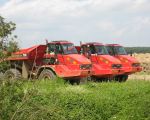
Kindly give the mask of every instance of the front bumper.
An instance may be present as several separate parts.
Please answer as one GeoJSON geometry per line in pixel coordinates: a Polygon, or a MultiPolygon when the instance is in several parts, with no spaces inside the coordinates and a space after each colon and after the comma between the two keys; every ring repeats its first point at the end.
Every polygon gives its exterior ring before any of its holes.
{"type": "Polygon", "coordinates": [[[129,75],[137,72],[141,72],[142,71],[142,67],[126,67],[125,70],[125,74],[129,75]]]}
{"type": "Polygon", "coordinates": [[[112,69],[112,75],[114,76],[124,74],[124,70],[122,69],[112,69]]]}
{"type": "Polygon", "coordinates": [[[92,69],[93,72],[91,73],[93,73],[92,76],[99,77],[99,78],[108,77],[112,76],[112,72],[111,69],[107,68],[109,67],[105,68],[107,67],[102,67],[101,65],[97,64],[93,64],[92,69]]]}
{"type": "Polygon", "coordinates": [[[70,67],[63,65],[59,65],[55,67],[55,70],[58,77],[67,78],[76,78],[74,77],[79,78],[87,77],[92,75],[92,70],[90,69],[80,69],[79,67],[73,66],[68,66],[70,67]]]}
{"type": "Polygon", "coordinates": [[[58,76],[65,78],[80,78],[87,77],[92,75],[92,71],[90,70],[73,70],[71,71],[67,71],[67,73],[61,74],[58,76]]]}

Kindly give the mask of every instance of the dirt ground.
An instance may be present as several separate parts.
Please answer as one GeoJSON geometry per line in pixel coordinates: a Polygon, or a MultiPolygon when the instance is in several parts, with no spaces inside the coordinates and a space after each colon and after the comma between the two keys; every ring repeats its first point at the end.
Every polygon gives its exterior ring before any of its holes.
{"type": "Polygon", "coordinates": [[[150,53],[146,53],[144,54],[133,54],[133,58],[134,56],[141,64],[142,65],[144,74],[147,73],[145,74],[150,74],[150,53]]]}
{"type": "Polygon", "coordinates": [[[149,80],[150,82],[150,75],[146,75],[138,74],[131,74],[133,75],[129,75],[129,80],[147,80],[145,81],[149,80]]]}
{"type": "Polygon", "coordinates": [[[133,58],[134,56],[137,60],[138,58],[138,60],[141,64],[143,68],[143,71],[139,73],[133,74],[129,76],[129,81],[130,79],[139,80],[150,80],[150,53],[141,54],[143,53],[139,54],[133,54],[133,58]]]}

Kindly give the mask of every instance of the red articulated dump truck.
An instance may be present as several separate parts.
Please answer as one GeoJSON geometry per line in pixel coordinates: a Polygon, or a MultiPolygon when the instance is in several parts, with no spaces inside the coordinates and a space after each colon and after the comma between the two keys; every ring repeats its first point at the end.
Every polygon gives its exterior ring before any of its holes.
{"type": "Polygon", "coordinates": [[[124,74],[123,74],[117,77],[123,78],[125,82],[128,78],[128,74],[129,75],[133,73],[142,71],[142,68],[139,62],[140,61],[137,61],[134,57],[127,55],[127,53],[123,46],[122,46],[118,44],[107,44],[106,47],[110,55],[114,56],[116,58],[121,61],[121,62],[123,66],[124,74]]]}
{"type": "Polygon", "coordinates": [[[91,78],[96,81],[106,80],[110,79],[111,81],[114,77],[124,73],[124,71],[122,69],[122,65],[120,61],[114,57],[113,57],[109,55],[107,50],[103,44],[96,42],[91,42],[89,43],[81,44],[81,46],[78,46],[76,47],[78,51],[79,52],[91,60],[92,64],[92,69],[93,73],[91,78]]]}
{"type": "Polygon", "coordinates": [[[75,83],[79,84],[81,78],[89,76],[91,73],[91,68],[92,66],[90,60],[89,60],[85,57],[79,54],[78,53],[76,49],[72,43],[68,41],[53,41],[44,45],[40,45],[32,47],[27,49],[23,49],[17,52],[12,54],[12,55],[8,60],[12,67],[5,72],[5,76],[8,78],[14,79],[23,78],[30,78],[49,79],[53,79],[57,76],[65,79],[70,81],[72,83],[77,82],[75,83]]]}

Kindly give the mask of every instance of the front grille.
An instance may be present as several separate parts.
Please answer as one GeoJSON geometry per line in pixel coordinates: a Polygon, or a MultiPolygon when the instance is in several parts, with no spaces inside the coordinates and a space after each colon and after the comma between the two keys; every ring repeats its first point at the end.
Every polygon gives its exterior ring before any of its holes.
{"type": "Polygon", "coordinates": [[[82,64],[81,66],[80,64],[80,69],[91,69],[92,65],[90,64],[82,64]]]}
{"type": "Polygon", "coordinates": [[[120,64],[113,64],[112,67],[113,68],[117,69],[122,68],[122,65],[120,64]]]}
{"type": "Polygon", "coordinates": [[[133,62],[132,67],[139,67],[140,65],[140,63],[134,63],[133,62]]]}

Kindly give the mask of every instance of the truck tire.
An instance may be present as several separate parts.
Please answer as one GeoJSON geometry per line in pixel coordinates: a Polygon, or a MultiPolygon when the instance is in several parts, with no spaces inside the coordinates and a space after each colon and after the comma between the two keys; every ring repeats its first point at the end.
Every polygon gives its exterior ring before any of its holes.
{"type": "Polygon", "coordinates": [[[48,69],[44,69],[40,74],[38,78],[41,80],[42,79],[48,79],[52,80],[56,79],[56,75],[50,70],[48,69]]]}
{"type": "Polygon", "coordinates": [[[77,85],[79,85],[81,81],[81,79],[78,79],[75,81],[77,85]]]}
{"type": "Polygon", "coordinates": [[[124,82],[128,79],[128,75],[118,75],[120,76],[116,76],[115,79],[116,81],[120,82],[124,82]]]}
{"type": "Polygon", "coordinates": [[[21,79],[22,76],[20,71],[16,69],[11,69],[7,70],[4,74],[4,77],[7,79],[12,80],[16,80],[21,79]]]}
{"type": "Polygon", "coordinates": [[[123,75],[122,78],[123,76],[122,81],[123,82],[127,81],[128,77],[128,75],[123,75]]]}

